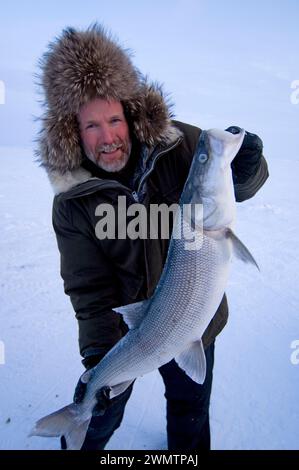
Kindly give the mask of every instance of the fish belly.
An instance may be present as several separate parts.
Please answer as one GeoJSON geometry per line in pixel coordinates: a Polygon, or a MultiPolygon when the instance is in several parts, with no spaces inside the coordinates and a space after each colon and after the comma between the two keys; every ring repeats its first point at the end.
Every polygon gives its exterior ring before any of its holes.
{"type": "Polygon", "coordinates": [[[94,384],[96,390],[106,385],[111,386],[130,380],[156,369],[169,361],[185,349],[193,341],[201,338],[205,330],[216,312],[223,296],[227,281],[232,250],[230,240],[224,237],[213,238],[209,236],[204,236],[201,249],[195,252],[191,252],[185,249],[181,240],[174,240],[168,258],[168,268],[164,272],[145,317],[140,326],[136,329],[130,330],[124,338],[106,355],[97,368],[94,384]]]}

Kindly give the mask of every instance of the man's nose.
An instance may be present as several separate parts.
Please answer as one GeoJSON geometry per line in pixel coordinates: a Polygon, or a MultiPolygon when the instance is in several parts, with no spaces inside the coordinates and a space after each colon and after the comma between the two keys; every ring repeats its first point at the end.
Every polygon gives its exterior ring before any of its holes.
{"type": "Polygon", "coordinates": [[[101,144],[111,145],[114,141],[114,137],[113,132],[109,127],[110,126],[106,126],[102,127],[100,135],[101,144]]]}

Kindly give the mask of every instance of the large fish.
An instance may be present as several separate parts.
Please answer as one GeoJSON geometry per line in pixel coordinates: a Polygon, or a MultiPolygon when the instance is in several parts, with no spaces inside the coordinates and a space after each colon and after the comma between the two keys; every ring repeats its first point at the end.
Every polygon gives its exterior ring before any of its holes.
{"type": "Polygon", "coordinates": [[[230,165],[242,143],[245,131],[235,134],[213,129],[201,133],[186,182],[180,200],[180,209],[188,207],[190,211],[178,210],[169,247],[167,258],[161,277],[152,297],[148,300],[117,309],[123,315],[130,329],[126,336],[119,341],[106,355],[97,366],[83,374],[81,380],[88,382],[86,394],[80,404],[71,404],[39,420],[30,435],[49,436],[65,436],[67,449],[81,449],[92,414],[92,410],[97,402],[96,394],[100,389],[109,390],[109,398],[119,395],[138,377],[156,369],[174,358],[179,366],[197,383],[203,383],[206,371],[206,363],[201,337],[218,308],[225,290],[233,251],[241,259],[256,264],[249,252],[232,231],[235,215],[235,199],[230,165]],[[203,210],[194,210],[201,206],[203,210]]]}

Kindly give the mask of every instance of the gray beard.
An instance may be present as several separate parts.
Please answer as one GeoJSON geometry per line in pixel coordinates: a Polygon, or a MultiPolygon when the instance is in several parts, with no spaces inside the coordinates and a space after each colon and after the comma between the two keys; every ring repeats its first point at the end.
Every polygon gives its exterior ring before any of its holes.
{"type": "Polygon", "coordinates": [[[129,146],[129,147],[127,152],[124,151],[121,158],[118,159],[109,163],[103,162],[96,158],[93,152],[89,152],[84,146],[84,150],[87,157],[100,168],[107,172],[112,172],[110,173],[118,172],[124,168],[128,162],[131,153],[132,145],[130,141],[129,146]]]}

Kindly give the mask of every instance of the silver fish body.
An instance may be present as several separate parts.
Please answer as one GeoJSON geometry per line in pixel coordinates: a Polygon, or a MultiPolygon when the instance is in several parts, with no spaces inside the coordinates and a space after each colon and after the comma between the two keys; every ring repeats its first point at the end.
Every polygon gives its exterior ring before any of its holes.
{"type": "Polygon", "coordinates": [[[205,376],[205,357],[201,339],[204,332],[219,306],[225,290],[233,251],[245,261],[255,263],[248,251],[231,231],[235,216],[235,204],[230,164],[240,147],[244,137],[244,131],[236,135],[216,130],[202,132],[180,201],[180,209],[177,213],[165,265],[159,282],[152,297],[148,300],[117,309],[124,317],[130,328],[129,332],[108,353],[97,366],[83,374],[82,379],[88,381],[86,394],[82,403],[78,405],[72,404],[43,418],[36,423],[31,435],[57,436],[65,435],[68,449],[81,449],[96,400],[96,392],[104,387],[109,387],[111,397],[117,396],[125,390],[134,379],[156,369],[174,358],[180,367],[196,382],[203,383],[205,376]],[[197,204],[203,209],[193,213],[193,218],[187,217],[183,209],[197,204]]]}

